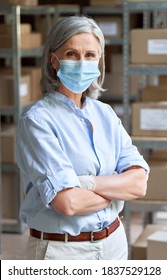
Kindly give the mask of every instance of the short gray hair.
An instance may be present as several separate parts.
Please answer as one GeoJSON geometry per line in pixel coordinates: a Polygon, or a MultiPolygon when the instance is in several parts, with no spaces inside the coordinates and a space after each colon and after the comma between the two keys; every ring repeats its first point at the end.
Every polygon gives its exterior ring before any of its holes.
{"type": "Polygon", "coordinates": [[[56,23],[52,28],[45,44],[41,61],[41,72],[42,70],[41,86],[42,94],[45,95],[49,94],[51,92],[56,92],[58,84],[57,79],[56,72],[53,68],[50,61],[50,53],[55,52],[68,40],[73,36],[80,33],[90,33],[94,35],[98,39],[99,43],[99,48],[101,57],[99,63],[99,69],[101,74],[98,79],[91,84],[84,94],[92,98],[97,99],[104,90],[102,87],[104,80],[105,71],[104,52],[105,43],[103,34],[101,30],[95,21],[91,18],[84,16],[70,16],[62,19],[59,19],[56,23]]]}

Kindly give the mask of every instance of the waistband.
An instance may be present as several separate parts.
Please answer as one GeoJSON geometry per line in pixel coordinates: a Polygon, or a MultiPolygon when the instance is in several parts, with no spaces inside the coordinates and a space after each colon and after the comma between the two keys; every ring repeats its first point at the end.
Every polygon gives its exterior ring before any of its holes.
{"type": "Polygon", "coordinates": [[[119,227],[120,223],[119,219],[117,217],[114,222],[105,228],[101,230],[96,230],[89,232],[81,232],[79,235],[75,236],[71,236],[71,235],[67,233],[63,234],[55,233],[48,233],[39,231],[35,229],[30,229],[30,234],[31,236],[39,239],[55,241],[72,242],[86,241],[95,242],[102,239],[106,238],[111,234],[119,227]]]}

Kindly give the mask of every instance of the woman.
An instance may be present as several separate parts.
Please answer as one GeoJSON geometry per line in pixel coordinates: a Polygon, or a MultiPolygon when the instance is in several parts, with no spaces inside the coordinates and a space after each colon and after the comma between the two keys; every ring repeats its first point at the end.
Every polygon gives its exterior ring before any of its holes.
{"type": "Polygon", "coordinates": [[[28,259],[93,259],[127,259],[127,242],[123,226],[118,215],[123,208],[124,200],[136,199],[145,195],[147,183],[147,175],[149,171],[149,167],[132,143],[130,138],[124,129],[121,123],[110,106],[96,100],[101,92],[104,78],[104,38],[100,29],[92,19],[82,16],[73,16],[59,20],[52,29],[44,48],[42,60],[42,73],[41,86],[44,97],[35,104],[21,116],[18,127],[17,144],[17,160],[22,176],[25,193],[25,197],[20,212],[21,221],[27,223],[30,228],[30,236],[28,246],[28,259]]]}

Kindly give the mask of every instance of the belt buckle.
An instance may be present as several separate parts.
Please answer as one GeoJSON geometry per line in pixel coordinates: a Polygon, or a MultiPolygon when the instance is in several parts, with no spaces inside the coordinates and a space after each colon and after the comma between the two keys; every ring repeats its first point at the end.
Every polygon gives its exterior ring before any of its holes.
{"type": "Polygon", "coordinates": [[[90,235],[91,234],[90,242],[91,241],[93,243],[95,243],[99,241],[100,240],[94,240],[94,234],[95,232],[99,232],[103,229],[99,229],[91,231],[90,235]]]}

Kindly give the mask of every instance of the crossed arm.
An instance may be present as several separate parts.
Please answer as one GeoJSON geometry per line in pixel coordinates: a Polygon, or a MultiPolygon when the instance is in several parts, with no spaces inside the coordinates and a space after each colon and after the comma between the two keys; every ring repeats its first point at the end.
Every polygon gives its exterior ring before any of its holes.
{"type": "Polygon", "coordinates": [[[146,173],[144,169],[140,166],[136,166],[127,169],[123,173],[110,176],[97,176],[94,178],[96,186],[95,191],[91,191],[77,187],[73,187],[59,192],[51,202],[51,206],[57,211],[67,216],[78,215],[82,215],[98,211],[103,209],[109,206],[112,200],[130,200],[142,197],[146,194],[147,182],[146,173]]]}

